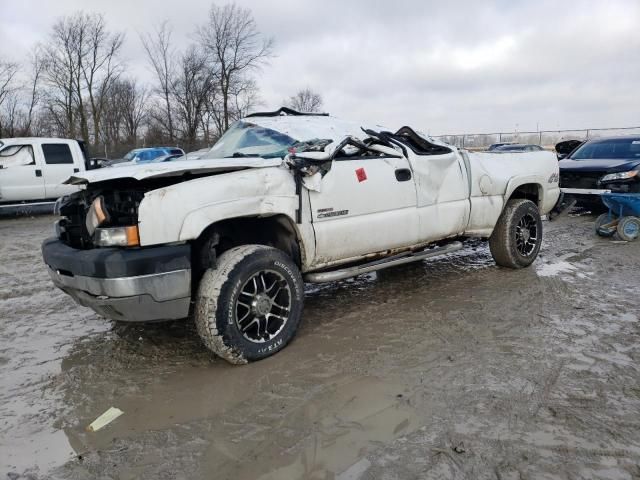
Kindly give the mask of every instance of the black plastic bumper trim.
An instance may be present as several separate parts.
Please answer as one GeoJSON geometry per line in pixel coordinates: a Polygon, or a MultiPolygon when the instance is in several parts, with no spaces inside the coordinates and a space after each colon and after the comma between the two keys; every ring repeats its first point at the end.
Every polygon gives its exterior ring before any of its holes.
{"type": "Polygon", "coordinates": [[[191,248],[189,244],[170,246],[161,246],[132,249],[110,248],[99,248],[86,250],[76,249],[65,244],[57,238],[53,237],[45,240],[42,245],[42,251],[44,262],[51,268],[62,272],[68,275],[76,275],[101,278],[117,278],[162,273],[191,268],[191,248]]]}

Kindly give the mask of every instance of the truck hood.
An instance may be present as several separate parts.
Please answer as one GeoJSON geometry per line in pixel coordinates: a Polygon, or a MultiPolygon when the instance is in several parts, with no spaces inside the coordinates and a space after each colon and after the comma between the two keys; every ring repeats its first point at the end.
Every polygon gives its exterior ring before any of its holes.
{"type": "Polygon", "coordinates": [[[571,172],[600,172],[613,173],[627,171],[637,169],[640,164],[640,160],[610,159],[602,159],[580,160],[564,159],[559,162],[560,171],[571,172]]]}
{"type": "Polygon", "coordinates": [[[77,173],[63,183],[74,185],[80,185],[94,183],[123,178],[129,178],[137,180],[152,178],[178,176],[191,173],[196,174],[219,173],[228,172],[250,168],[276,167],[282,164],[283,160],[279,158],[269,159],[251,157],[247,158],[231,158],[211,159],[181,160],[170,162],[143,164],[119,167],[108,167],[77,173]]]}

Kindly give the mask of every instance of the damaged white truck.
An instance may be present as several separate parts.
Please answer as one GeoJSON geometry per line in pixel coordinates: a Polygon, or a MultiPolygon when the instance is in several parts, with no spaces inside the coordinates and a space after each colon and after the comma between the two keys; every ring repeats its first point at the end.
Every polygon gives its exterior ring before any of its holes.
{"type": "Polygon", "coordinates": [[[551,210],[560,196],[557,158],[551,152],[499,154],[465,152],[404,127],[397,131],[341,121],[327,115],[309,115],[284,109],[253,115],[234,123],[205,158],[118,168],[106,168],[74,175],[66,182],[84,189],[59,201],[60,220],[56,224],[57,236],[43,242],[43,257],[54,283],[80,303],[113,320],[143,322],[194,317],[199,335],[209,349],[234,364],[262,359],[282,349],[294,337],[303,313],[304,282],[327,282],[452,252],[468,237],[487,238],[496,264],[516,269],[532,264],[543,241],[541,216],[551,210]]]}

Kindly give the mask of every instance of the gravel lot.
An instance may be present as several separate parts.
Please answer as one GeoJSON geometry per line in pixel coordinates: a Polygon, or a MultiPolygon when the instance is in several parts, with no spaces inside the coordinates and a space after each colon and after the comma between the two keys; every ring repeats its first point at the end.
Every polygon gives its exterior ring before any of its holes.
{"type": "Polygon", "coordinates": [[[52,216],[0,221],[0,478],[202,479],[525,479],[640,478],[640,353],[638,313],[640,242],[628,244],[595,237],[592,233],[593,216],[573,216],[545,226],[545,243],[540,257],[530,269],[515,271],[496,268],[484,243],[473,244],[457,254],[364,277],[308,289],[304,321],[296,340],[277,356],[237,368],[213,357],[201,344],[190,321],[150,325],[118,325],[102,319],[52,287],[40,256],[39,243],[52,232],[52,216]],[[124,415],[96,434],[84,428],[111,405],[124,410],[124,415]]]}

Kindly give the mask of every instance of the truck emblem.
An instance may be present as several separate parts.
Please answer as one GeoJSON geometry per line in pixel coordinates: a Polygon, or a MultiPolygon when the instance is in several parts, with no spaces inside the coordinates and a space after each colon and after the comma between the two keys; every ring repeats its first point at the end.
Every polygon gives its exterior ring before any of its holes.
{"type": "Polygon", "coordinates": [[[348,215],[349,211],[350,210],[342,210],[336,211],[332,208],[323,208],[317,210],[317,217],[318,219],[323,218],[334,217],[339,216],[348,215]]]}
{"type": "Polygon", "coordinates": [[[366,172],[364,168],[359,168],[355,170],[356,176],[358,180],[358,182],[362,182],[367,180],[367,176],[366,172]]]}

